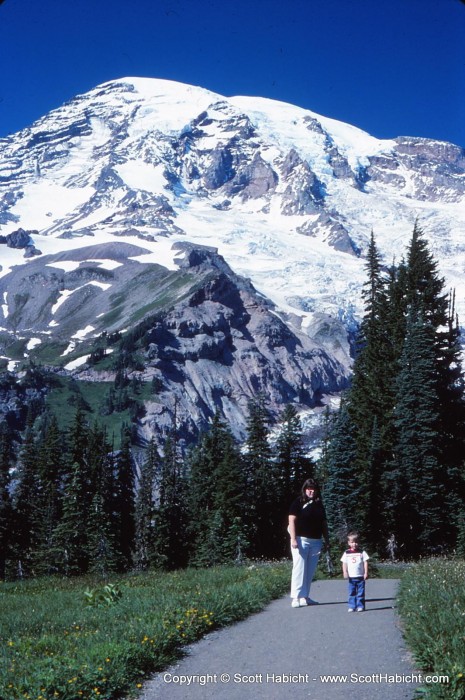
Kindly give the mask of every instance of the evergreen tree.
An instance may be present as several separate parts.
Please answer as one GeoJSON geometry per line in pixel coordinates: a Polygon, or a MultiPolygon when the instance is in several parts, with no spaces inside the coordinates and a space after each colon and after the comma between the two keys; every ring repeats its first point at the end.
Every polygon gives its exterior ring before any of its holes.
{"type": "Polygon", "coordinates": [[[135,565],[137,569],[144,570],[148,568],[154,559],[155,515],[155,489],[158,472],[160,465],[160,457],[153,436],[147,448],[146,456],[141,468],[139,482],[135,505],[135,565]]]}
{"type": "Polygon", "coordinates": [[[447,295],[444,290],[444,281],[438,274],[436,262],[429,251],[421,230],[416,224],[408,252],[406,296],[410,312],[422,317],[425,324],[430,325],[433,331],[432,350],[434,357],[435,379],[435,409],[437,413],[436,433],[437,458],[441,466],[439,479],[435,486],[437,494],[445,494],[446,506],[450,516],[442,520],[442,540],[444,545],[451,545],[458,534],[461,507],[465,494],[463,490],[463,468],[465,413],[464,384],[461,361],[460,334],[458,320],[455,314],[455,304],[454,293],[447,295]]]}
{"type": "Polygon", "coordinates": [[[202,435],[197,446],[192,452],[189,459],[189,532],[192,539],[193,554],[190,559],[194,564],[211,565],[239,559],[246,543],[245,527],[242,516],[244,496],[244,482],[241,458],[232,434],[217,412],[214,417],[209,431],[202,435]]]}
{"type": "Polygon", "coordinates": [[[276,480],[275,496],[277,512],[276,525],[282,534],[281,542],[282,556],[288,551],[287,525],[289,506],[300,490],[305,479],[313,476],[315,464],[305,455],[301,422],[296,409],[292,404],[287,404],[279,417],[280,426],[275,449],[275,462],[276,480]]]}
{"type": "Polygon", "coordinates": [[[443,353],[440,362],[438,385],[439,414],[438,431],[441,441],[441,461],[444,466],[444,492],[446,496],[446,511],[452,515],[444,524],[444,537],[449,542],[459,541],[462,537],[461,533],[465,532],[464,519],[465,487],[465,389],[461,358],[462,354],[459,323],[455,311],[455,293],[450,293],[447,329],[444,334],[443,353]]]}
{"type": "Polygon", "coordinates": [[[279,417],[280,428],[276,443],[276,460],[277,474],[281,482],[285,503],[294,497],[298,493],[305,479],[313,476],[314,464],[305,454],[301,421],[296,409],[292,404],[287,404],[279,417]]]}
{"type": "Polygon", "coordinates": [[[38,533],[37,542],[32,555],[36,574],[51,574],[56,572],[56,567],[53,555],[54,543],[53,536],[55,529],[60,521],[62,512],[61,508],[63,480],[66,467],[65,458],[64,437],[59,429],[56,417],[46,415],[40,440],[37,445],[36,469],[42,486],[39,499],[36,508],[38,515],[38,533]]]}
{"type": "Polygon", "coordinates": [[[348,531],[352,529],[358,529],[361,519],[359,506],[362,496],[362,487],[359,476],[355,467],[357,451],[355,435],[356,427],[352,420],[346,405],[343,401],[337,416],[333,422],[330,442],[328,447],[327,464],[327,479],[324,487],[323,494],[330,532],[335,534],[340,540],[344,540],[348,531]]]}
{"type": "MultiPolygon", "coordinates": [[[[421,309],[424,322],[430,324],[432,328],[437,329],[447,324],[447,311],[448,301],[447,296],[444,292],[444,279],[439,277],[437,264],[429,250],[427,242],[424,238],[422,230],[416,222],[408,249],[406,271],[406,302],[407,308],[421,309]]],[[[441,342],[441,336],[437,335],[436,342],[441,342]]]]}
{"type": "Polygon", "coordinates": [[[249,553],[256,557],[272,557],[280,552],[282,539],[280,529],[283,525],[279,521],[279,499],[277,503],[275,490],[279,490],[279,481],[275,464],[273,463],[271,449],[269,442],[269,430],[268,426],[270,419],[263,396],[260,396],[249,402],[249,412],[247,424],[247,451],[244,457],[245,471],[247,480],[248,506],[247,511],[248,523],[249,553]]]}
{"type": "Polygon", "coordinates": [[[58,569],[66,575],[81,574],[87,572],[89,563],[88,532],[91,505],[94,494],[93,476],[89,462],[88,456],[89,437],[90,433],[81,406],[78,406],[72,427],[69,432],[69,445],[68,464],[63,481],[62,516],[53,533],[53,555],[58,569]]]}
{"type": "Polygon", "coordinates": [[[90,481],[90,497],[87,528],[87,550],[89,561],[89,570],[105,577],[111,572],[120,569],[125,569],[125,564],[119,543],[121,528],[121,519],[118,512],[118,508],[121,504],[116,505],[118,488],[116,479],[112,449],[107,439],[106,432],[96,423],[88,434],[88,441],[85,459],[88,466],[90,481]]]}
{"type": "Polygon", "coordinates": [[[96,573],[103,578],[107,578],[110,573],[119,570],[121,558],[117,550],[117,544],[115,541],[115,532],[111,522],[111,514],[108,510],[108,499],[98,490],[92,500],[90,511],[90,519],[91,527],[89,528],[86,548],[89,555],[89,572],[96,573]]]}
{"type": "Polygon", "coordinates": [[[17,576],[21,578],[33,574],[33,553],[40,540],[40,527],[41,517],[40,506],[42,494],[42,486],[37,469],[37,449],[31,412],[28,418],[25,436],[18,462],[17,473],[15,477],[14,506],[14,555],[17,576]]]}
{"type": "Polygon", "coordinates": [[[58,570],[67,576],[87,573],[89,564],[88,524],[90,516],[90,506],[88,502],[88,472],[84,463],[73,462],[69,469],[65,479],[64,491],[62,505],[62,516],[54,531],[53,536],[54,547],[53,554],[58,570]]]}
{"type": "Polygon", "coordinates": [[[326,406],[324,413],[323,434],[320,446],[321,452],[315,467],[316,480],[320,484],[320,488],[324,491],[328,476],[328,459],[331,440],[332,424],[334,420],[334,415],[332,415],[328,406],[326,406]]]}
{"type": "Polygon", "coordinates": [[[84,464],[87,450],[89,432],[88,425],[85,419],[84,412],[81,404],[78,404],[73,424],[69,432],[69,439],[70,459],[71,463],[84,464]]]}
{"type": "Polygon", "coordinates": [[[116,476],[115,513],[118,525],[118,545],[121,555],[123,570],[131,567],[134,548],[135,528],[135,487],[134,470],[130,446],[130,434],[126,430],[123,436],[121,449],[116,461],[116,476]]]}
{"type": "Polygon", "coordinates": [[[176,418],[174,418],[173,427],[165,441],[160,473],[159,494],[155,520],[154,553],[154,565],[167,569],[171,569],[186,565],[188,551],[187,528],[186,481],[182,462],[178,454],[176,427],[176,418]]]}
{"type": "Polygon", "coordinates": [[[435,352],[435,331],[430,322],[425,324],[423,317],[411,309],[407,322],[407,331],[397,384],[397,398],[395,412],[395,424],[397,435],[393,466],[388,476],[391,488],[393,521],[391,528],[404,555],[415,556],[424,551],[430,551],[441,542],[444,513],[440,484],[442,479],[439,461],[438,409],[435,352]]]}
{"type": "Polygon", "coordinates": [[[353,425],[353,437],[356,448],[351,468],[357,475],[358,491],[356,513],[358,525],[367,541],[375,548],[381,536],[378,529],[372,521],[372,516],[376,511],[375,504],[381,501],[379,473],[384,456],[390,455],[394,394],[392,386],[396,371],[396,363],[390,333],[387,310],[387,295],[388,279],[382,272],[380,258],[372,232],[366,266],[368,277],[362,293],[365,305],[365,313],[361,324],[355,361],[351,388],[346,398],[346,407],[353,425]],[[376,450],[373,452],[374,438],[377,442],[376,450]],[[377,473],[373,472],[376,464],[377,473]]]}
{"type": "Polygon", "coordinates": [[[405,261],[384,276],[373,235],[370,244],[367,263],[368,280],[364,289],[365,313],[361,325],[352,383],[345,400],[345,411],[335,424],[327,454],[330,501],[329,509],[337,520],[337,514],[331,502],[343,513],[345,500],[353,490],[354,511],[345,515],[341,520],[361,529],[371,546],[383,548],[389,536],[394,534],[404,555],[444,545],[460,537],[460,515],[465,494],[463,489],[464,413],[464,389],[461,365],[458,323],[454,315],[453,296],[449,302],[443,290],[444,285],[420,228],[416,224],[405,261]],[[406,511],[403,516],[396,505],[398,497],[405,500],[406,511]],[[340,420],[349,422],[347,435],[341,434],[340,420]],[[344,454],[340,447],[349,437],[351,443],[344,454]],[[434,526],[424,524],[433,514],[436,519],[434,526]],[[349,490],[349,470],[354,476],[349,490]],[[413,440],[415,424],[417,440],[413,440]]]}
{"type": "Polygon", "coordinates": [[[12,464],[12,449],[10,432],[5,421],[1,421],[0,424],[0,581],[5,578],[6,564],[9,554],[12,517],[12,507],[10,493],[10,471],[12,464]]]}

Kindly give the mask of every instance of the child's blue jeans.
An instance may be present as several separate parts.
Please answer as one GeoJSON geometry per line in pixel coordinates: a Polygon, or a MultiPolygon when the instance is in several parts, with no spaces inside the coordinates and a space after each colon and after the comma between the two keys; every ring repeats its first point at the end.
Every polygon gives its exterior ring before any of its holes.
{"type": "Polygon", "coordinates": [[[359,608],[365,609],[365,581],[363,577],[354,577],[348,579],[348,607],[355,610],[359,608]]]}

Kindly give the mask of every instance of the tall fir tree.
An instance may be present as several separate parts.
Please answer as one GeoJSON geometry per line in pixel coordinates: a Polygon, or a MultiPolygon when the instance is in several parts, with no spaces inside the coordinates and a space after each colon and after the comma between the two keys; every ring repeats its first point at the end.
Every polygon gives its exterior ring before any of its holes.
{"type": "Polygon", "coordinates": [[[154,565],[166,569],[172,569],[186,565],[188,556],[187,520],[186,481],[183,462],[180,457],[178,450],[176,415],[176,409],[172,427],[165,440],[160,472],[160,478],[158,486],[158,501],[155,516],[154,549],[154,565]]]}
{"type": "Polygon", "coordinates": [[[37,445],[36,469],[42,486],[37,508],[39,512],[38,523],[38,539],[32,556],[34,563],[34,569],[37,574],[52,574],[57,572],[56,563],[53,556],[54,546],[54,531],[61,519],[62,511],[63,480],[66,469],[66,448],[64,435],[60,431],[56,417],[45,413],[42,423],[41,435],[37,445]]]}
{"type": "Polygon", "coordinates": [[[245,471],[247,483],[247,508],[249,548],[249,555],[256,557],[274,557],[281,550],[282,534],[280,530],[282,525],[279,521],[279,500],[276,499],[275,490],[279,490],[279,482],[276,466],[272,458],[272,453],[269,438],[269,430],[270,416],[266,406],[264,397],[260,395],[249,402],[249,413],[247,421],[247,435],[246,446],[247,450],[244,456],[245,471]]]}
{"type": "Polygon", "coordinates": [[[63,481],[62,516],[53,533],[53,556],[59,571],[67,575],[75,575],[87,572],[90,558],[89,552],[88,531],[91,505],[94,494],[93,476],[88,457],[88,451],[90,432],[82,408],[78,405],[72,426],[69,430],[68,441],[69,446],[68,463],[63,481]]]}
{"type": "Polygon", "coordinates": [[[346,405],[343,401],[332,425],[331,439],[328,446],[327,463],[327,477],[323,492],[323,496],[328,519],[329,529],[332,535],[343,541],[349,530],[359,528],[361,521],[361,516],[359,506],[362,493],[362,486],[355,466],[357,453],[357,446],[355,437],[356,429],[346,405]]]}
{"type": "Polygon", "coordinates": [[[455,310],[455,292],[450,292],[449,299],[447,328],[444,335],[443,354],[440,360],[441,365],[438,382],[439,416],[438,431],[441,437],[441,461],[444,465],[445,471],[443,483],[446,496],[446,510],[452,515],[445,523],[445,534],[449,541],[456,541],[460,548],[465,532],[465,384],[462,366],[462,354],[460,326],[455,310]]]}
{"type": "MultiPolygon", "coordinates": [[[[336,462],[331,456],[330,492],[344,494],[348,499],[349,467],[347,456],[350,453],[356,508],[352,522],[362,529],[370,545],[382,552],[389,537],[396,535],[400,553],[425,551],[433,546],[451,546],[459,534],[461,505],[463,501],[464,397],[463,377],[461,367],[458,323],[453,314],[453,299],[449,304],[442,279],[419,226],[415,225],[405,261],[383,274],[373,235],[370,244],[367,265],[368,279],[364,289],[365,312],[361,327],[352,383],[345,399],[346,417],[342,414],[334,426],[327,454],[338,454],[336,462]],[[403,517],[397,509],[395,493],[407,507],[403,517]],[[353,442],[345,455],[340,449],[348,437],[353,442]],[[347,436],[341,435],[340,420],[347,423],[347,436]],[[409,422],[417,428],[417,441],[409,429],[409,422]],[[433,513],[436,520],[434,526],[424,524],[433,513]],[[423,377],[423,385],[415,380],[417,375],[423,377]],[[416,424],[412,405],[417,407],[416,424]],[[434,433],[434,447],[429,439],[434,433]]],[[[339,498],[339,520],[346,522],[344,498],[339,498]]]]}
{"type": "Polygon", "coordinates": [[[130,440],[130,433],[126,430],[123,434],[121,444],[121,449],[116,460],[116,474],[115,485],[116,489],[115,498],[115,515],[118,526],[118,546],[121,554],[122,568],[125,570],[131,566],[134,552],[135,528],[135,486],[134,467],[131,453],[130,440]]]}
{"type": "MultiPolygon", "coordinates": [[[[392,371],[393,355],[386,315],[386,296],[387,278],[383,271],[374,235],[372,232],[367,257],[367,281],[364,286],[362,296],[364,300],[365,312],[360,328],[351,387],[345,398],[345,409],[349,414],[352,425],[352,438],[356,444],[351,467],[358,485],[355,511],[352,513],[370,546],[376,546],[380,535],[371,519],[380,500],[380,483],[373,473],[373,468],[378,468],[383,453],[389,453],[390,419],[392,415],[394,400],[392,386],[393,376],[392,371]],[[375,438],[377,442],[376,459],[374,462],[373,442],[375,438]]],[[[337,478],[333,470],[332,479],[337,478]]]]}
{"type": "Polygon", "coordinates": [[[244,478],[240,453],[229,429],[217,412],[214,416],[209,430],[201,436],[196,448],[192,451],[188,461],[188,487],[189,529],[193,551],[191,562],[197,565],[212,565],[240,559],[246,544],[245,526],[242,515],[244,504],[244,478]]]}
{"type": "Polygon", "coordinates": [[[275,460],[278,477],[282,485],[282,490],[286,502],[298,493],[305,479],[314,476],[313,472],[315,466],[312,460],[306,456],[303,441],[303,431],[301,421],[296,408],[291,403],[284,407],[279,417],[279,430],[275,450],[276,456],[275,460]]]}
{"type": "Polygon", "coordinates": [[[147,448],[145,459],[141,466],[135,505],[135,556],[134,561],[136,569],[144,570],[150,567],[154,559],[155,515],[155,491],[161,460],[153,436],[147,448]]]}
{"type": "MultiPolygon", "coordinates": [[[[296,408],[291,403],[283,408],[278,420],[279,424],[278,434],[275,447],[275,461],[276,480],[275,497],[277,514],[276,525],[282,534],[281,541],[281,555],[287,553],[289,540],[286,530],[290,503],[300,492],[302,485],[306,478],[314,477],[315,464],[305,453],[301,421],[296,408]]],[[[280,554],[277,550],[276,555],[280,554]]]]}
{"type": "Polygon", "coordinates": [[[113,571],[126,569],[126,563],[122,555],[119,543],[121,522],[115,503],[117,499],[117,486],[112,448],[107,439],[106,431],[96,423],[88,432],[88,438],[85,459],[88,466],[91,485],[87,527],[87,550],[89,561],[89,570],[106,578],[113,571]]]}
{"type": "Polygon", "coordinates": [[[95,492],[92,500],[89,515],[89,521],[90,525],[87,536],[87,550],[89,557],[89,572],[97,574],[101,577],[106,579],[111,573],[122,569],[121,557],[118,551],[116,539],[115,530],[112,524],[112,515],[109,511],[108,506],[108,500],[103,493],[99,490],[95,492]]]}
{"type": "Polygon", "coordinates": [[[12,459],[13,455],[11,435],[6,421],[1,421],[0,424],[0,581],[5,578],[7,561],[10,554],[10,543],[12,519],[12,508],[10,490],[11,481],[10,472],[12,465],[12,459]]]}
{"type": "Polygon", "coordinates": [[[14,503],[13,540],[16,574],[20,579],[34,574],[33,565],[33,554],[40,541],[41,513],[40,507],[42,500],[43,487],[37,469],[37,451],[36,438],[34,430],[34,421],[31,411],[28,417],[24,440],[20,453],[15,478],[14,503]]]}
{"type": "Polygon", "coordinates": [[[407,322],[407,331],[397,383],[397,399],[395,411],[395,425],[397,436],[392,469],[388,475],[392,494],[392,531],[395,535],[398,547],[404,556],[416,556],[423,552],[432,551],[442,542],[444,521],[444,506],[441,469],[439,459],[438,409],[435,354],[435,331],[431,324],[425,324],[423,317],[411,309],[407,322]]]}
{"type": "Polygon", "coordinates": [[[90,503],[88,503],[88,474],[84,463],[73,462],[68,469],[65,480],[62,504],[62,516],[53,533],[53,540],[54,544],[53,555],[56,567],[62,573],[67,576],[82,574],[88,572],[89,559],[88,523],[90,516],[90,503]]]}

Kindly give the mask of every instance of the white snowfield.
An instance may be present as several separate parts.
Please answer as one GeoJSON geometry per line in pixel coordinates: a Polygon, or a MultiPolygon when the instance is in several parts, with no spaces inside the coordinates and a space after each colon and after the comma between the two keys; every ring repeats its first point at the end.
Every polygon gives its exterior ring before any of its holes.
{"type": "MultiPolygon", "coordinates": [[[[34,245],[45,255],[103,242],[125,240],[152,252],[132,259],[160,264],[175,270],[180,258],[172,244],[188,241],[216,247],[235,271],[251,279],[256,288],[305,329],[321,311],[349,324],[361,314],[360,292],[366,276],[364,256],[372,229],[387,267],[403,257],[416,220],[424,230],[448,287],[456,288],[458,311],[463,322],[465,315],[465,198],[443,191],[438,198],[416,197],[419,173],[398,164],[394,174],[403,178],[404,186],[368,181],[365,188],[356,187],[349,179],[335,176],[327,154],[329,143],[357,174],[374,156],[392,158],[396,148],[396,140],[379,140],[357,128],[292,105],[258,97],[227,97],[196,87],[159,79],[125,78],[99,86],[49,114],[24,131],[0,143],[0,176],[11,178],[10,185],[19,188],[22,194],[7,211],[11,219],[0,225],[1,236],[20,228],[39,231],[33,235],[34,245]],[[205,112],[208,116],[195,143],[196,158],[208,167],[212,152],[228,143],[241,120],[247,119],[255,131],[247,142],[279,176],[274,193],[251,198],[230,195],[227,207],[222,187],[205,191],[199,178],[183,176],[174,184],[165,176],[175,157],[175,144],[205,112]],[[304,223],[316,223],[319,213],[284,215],[281,202],[288,182],[281,176],[284,159],[293,149],[325,187],[325,212],[343,222],[361,257],[331,247],[325,222],[305,236],[297,230],[304,223]],[[121,221],[127,211],[126,196],[158,196],[171,208],[170,230],[140,220],[133,235],[121,237],[121,221]],[[63,138],[52,138],[55,133],[67,133],[63,138]],[[77,124],[85,124],[81,131],[71,128],[77,124]],[[51,134],[49,146],[42,134],[51,134]],[[39,141],[27,151],[26,143],[39,141]],[[312,120],[318,127],[309,130],[312,120]]],[[[0,250],[1,277],[14,266],[24,263],[23,252],[2,246],[0,250]]],[[[55,265],[69,272],[78,263],[66,261],[55,265]]],[[[118,262],[93,260],[107,270],[118,262]]],[[[54,313],[65,300],[65,292],[54,307],[54,313]]],[[[189,144],[186,140],[185,163],[189,164],[189,144]]]]}

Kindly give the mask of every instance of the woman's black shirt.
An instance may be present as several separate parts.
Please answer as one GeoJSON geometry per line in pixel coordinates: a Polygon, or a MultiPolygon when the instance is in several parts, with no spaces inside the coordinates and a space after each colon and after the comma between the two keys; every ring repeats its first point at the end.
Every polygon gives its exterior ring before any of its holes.
{"type": "Polygon", "coordinates": [[[312,539],[321,539],[323,532],[323,524],[326,519],[325,508],[320,500],[308,501],[304,504],[299,497],[290,506],[289,514],[296,516],[296,536],[300,536],[312,539]]]}

